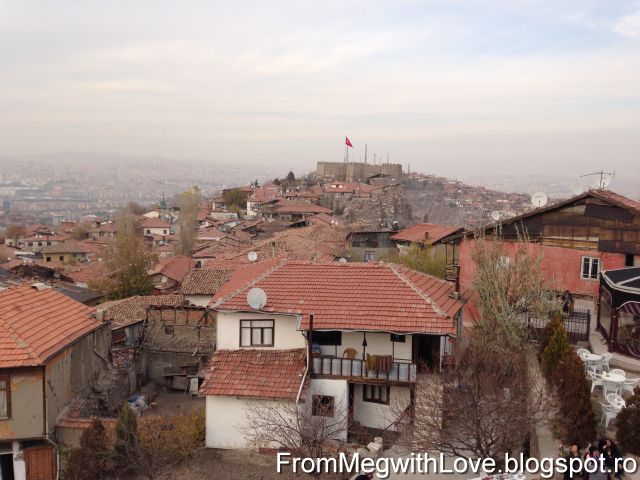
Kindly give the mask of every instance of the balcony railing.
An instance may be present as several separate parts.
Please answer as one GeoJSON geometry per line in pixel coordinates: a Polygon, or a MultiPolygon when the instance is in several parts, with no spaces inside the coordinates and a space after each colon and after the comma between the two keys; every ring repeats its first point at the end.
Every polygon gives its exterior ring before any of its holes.
{"type": "Polygon", "coordinates": [[[316,356],[312,358],[312,370],[315,375],[320,376],[347,377],[360,382],[366,383],[367,380],[381,380],[393,382],[415,383],[417,378],[417,365],[407,361],[395,359],[391,362],[391,367],[388,371],[374,370],[367,369],[367,361],[359,359],[354,359],[325,356],[316,356]]]}

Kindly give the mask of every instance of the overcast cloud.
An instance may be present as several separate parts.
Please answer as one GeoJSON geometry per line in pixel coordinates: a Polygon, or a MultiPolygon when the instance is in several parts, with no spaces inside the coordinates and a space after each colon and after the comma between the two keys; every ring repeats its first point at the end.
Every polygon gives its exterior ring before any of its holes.
{"type": "Polygon", "coordinates": [[[372,159],[373,152],[419,170],[454,176],[485,173],[536,173],[573,175],[603,168],[616,170],[618,176],[640,177],[640,2],[499,0],[487,1],[261,1],[257,2],[175,1],[54,1],[0,0],[0,153],[12,155],[66,151],[91,151],[281,165],[303,171],[319,160],[342,160],[345,134],[354,142],[353,158],[361,158],[366,142],[372,159]]]}

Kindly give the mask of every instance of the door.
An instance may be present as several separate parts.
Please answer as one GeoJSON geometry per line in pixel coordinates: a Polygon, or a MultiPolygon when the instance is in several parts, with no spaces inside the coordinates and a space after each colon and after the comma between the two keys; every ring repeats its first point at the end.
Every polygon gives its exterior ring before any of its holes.
{"type": "Polygon", "coordinates": [[[27,476],[27,480],[55,480],[55,456],[53,447],[49,445],[44,446],[34,447],[28,448],[24,450],[27,476]]]}

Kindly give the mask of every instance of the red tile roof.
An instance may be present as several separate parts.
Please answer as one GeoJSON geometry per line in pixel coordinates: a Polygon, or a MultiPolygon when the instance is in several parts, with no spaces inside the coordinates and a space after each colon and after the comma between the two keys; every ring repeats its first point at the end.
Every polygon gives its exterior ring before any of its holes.
{"type": "Polygon", "coordinates": [[[94,308],[88,307],[50,288],[45,288],[40,291],[28,284],[0,291],[0,364],[0,368],[26,367],[46,364],[50,358],[85,335],[105,325],[93,317],[94,308]]]}
{"type": "Polygon", "coordinates": [[[76,283],[81,283],[88,284],[90,281],[99,279],[105,276],[107,272],[106,263],[102,262],[86,262],[67,266],[61,275],[70,281],[76,283]]]}
{"type": "Polygon", "coordinates": [[[43,254],[54,253],[91,253],[93,250],[81,242],[76,240],[65,240],[65,241],[57,243],[53,245],[43,247],[43,254]]]}
{"type": "Polygon", "coordinates": [[[175,294],[169,294],[166,295],[135,296],[120,300],[116,300],[102,303],[97,308],[104,310],[104,319],[111,322],[112,329],[121,328],[125,326],[141,322],[146,319],[147,311],[148,307],[153,306],[180,306],[184,301],[184,296],[175,294]]]}
{"type": "Polygon", "coordinates": [[[424,223],[422,224],[418,224],[403,230],[391,236],[392,240],[406,241],[420,243],[431,244],[444,237],[460,229],[459,227],[435,224],[424,223]]]}
{"type": "Polygon", "coordinates": [[[640,202],[631,199],[623,196],[612,191],[606,190],[590,190],[588,193],[600,198],[605,199],[623,208],[634,210],[636,213],[640,213],[640,202]]]}
{"type": "MultiPolygon", "coordinates": [[[[210,305],[214,304],[219,300],[232,294],[240,290],[249,283],[263,276],[285,261],[281,258],[273,258],[266,261],[251,263],[239,266],[232,271],[227,282],[222,285],[217,291],[211,300],[210,305]]],[[[209,265],[205,266],[208,270],[209,265]]]]}
{"type": "Polygon", "coordinates": [[[292,214],[319,213],[332,214],[332,210],[328,208],[322,207],[317,205],[307,204],[296,204],[290,205],[286,204],[284,205],[279,205],[275,207],[271,211],[275,213],[292,214]]]}
{"type": "Polygon", "coordinates": [[[304,348],[293,350],[219,350],[214,353],[207,375],[200,389],[200,394],[207,395],[236,396],[263,398],[273,398],[295,400],[303,380],[306,364],[304,348]]]}
{"type": "Polygon", "coordinates": [[[301,329],[309,329],[309,315],[314,314],[314,329],[326,329],[384,331],[399,333],[455,334],[453,315],[463,307],[462,303],[447,296],[453,289],[453,284],[397,265],[380,263],[331,263],[287,262],[246,284],[243,288],[228,296],[219,296],[214,304],[219,310],[240,311],[252,311],[246,300],[246,294],[250,287],[261,287],[267,294],[268,300],[262,312],[302,315],[301,329]]]}
{"type": "Polygon", "coordinates": [[[213,295],[228,281],[232,273],[231,269],[200,269],[192,269],[185,278],[180,288],[180,293],[184,295],[213,295]]]}
{"type": "Polygon", "coordinates": [[[180,254],[176,256],[168,257],[160,260],[150,272],[151,275],[159,273],[169,278],[178,282],[182,282],[190,270],[195,267],[196,261],[180,254]]]}

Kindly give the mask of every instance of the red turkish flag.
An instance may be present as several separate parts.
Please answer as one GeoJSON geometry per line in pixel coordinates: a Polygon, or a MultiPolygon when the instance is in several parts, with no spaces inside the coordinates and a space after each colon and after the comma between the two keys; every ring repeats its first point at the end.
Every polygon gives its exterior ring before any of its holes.
{"type": "Polygon", "coordinates": [[[353,148],[353,146],[348,137],[345,137],[345,145],[349,147],[353,148]]]}

